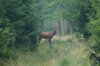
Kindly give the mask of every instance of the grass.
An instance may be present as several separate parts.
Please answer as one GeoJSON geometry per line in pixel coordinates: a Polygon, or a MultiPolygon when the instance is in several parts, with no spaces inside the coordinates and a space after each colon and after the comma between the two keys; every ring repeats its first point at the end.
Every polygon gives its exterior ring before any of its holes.
{"type": "Polygon", "coordinates": [[[50,48],[47,42],[47,41],[42,42],[38,47],[36,51],[32,53],[33,52],[30,52],[20,53],[20,51],[17,53],[18,57],[16,60],[16,62],[15,62],[11,60],[9,61],[10,65],[8,66],[91,66],[90,63],[90,61],[88,59],[89,50],[86,44],[82,42],[83,43],[78,43],[74,41],[70,40],[65,40],[67,41],[63,40],[65,41],[59,40],[54,40],[52,44],[53,46],[54,47],[50,48]]]}

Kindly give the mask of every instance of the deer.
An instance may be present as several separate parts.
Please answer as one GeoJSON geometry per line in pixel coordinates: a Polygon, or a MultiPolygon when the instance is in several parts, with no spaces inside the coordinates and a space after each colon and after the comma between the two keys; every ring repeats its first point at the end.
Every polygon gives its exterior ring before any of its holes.
{"type": "Polygon", "coordinates": [[[51,40],[56,33],[56,30],[52,32],[40,32],[39,35],[39,45],[42,38],[47,39],[50,46],[51,47],[52,47],[51,43],[52,44],[51,40]]]}

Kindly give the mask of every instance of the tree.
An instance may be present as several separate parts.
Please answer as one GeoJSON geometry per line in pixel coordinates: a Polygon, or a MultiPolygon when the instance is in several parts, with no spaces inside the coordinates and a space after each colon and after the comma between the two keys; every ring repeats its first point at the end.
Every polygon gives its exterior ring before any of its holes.
{"type": "MultiPolygon", "coordinates": [[[[12,48],[13,46],[17,48],[18,47],[25,46],[23,47],[29,46],[30,50],[32,48],[36,48],[37,38],[39,30],[39,24],[38,17],[36,17],[34,13],[35,13],[35,9],[38,7],[33,5],[36,4],[37,0],[19,0],[21,1],[15,0],[0,0],[0,46],[2,50],[0,50],[0,55],[4,56],[4,57],[7,56],[8,58],[8,53],[10,57],[12,54],[10,53],[14,50],[12,48]],[[10,49],[11,51],[8,50],[10,49]]],[[[1,56],[0,57],[1,59],[1,56]]]]}

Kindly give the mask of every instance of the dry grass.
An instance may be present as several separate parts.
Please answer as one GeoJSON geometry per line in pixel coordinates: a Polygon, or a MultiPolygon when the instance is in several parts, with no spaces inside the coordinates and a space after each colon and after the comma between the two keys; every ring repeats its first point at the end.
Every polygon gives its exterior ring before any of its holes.
{"type": "Polygon", "coordinates": [[[73,38],[71,37],[73,36],[68,35],[64,35],[66,36],[54,36],[53,40],[58,40],[65,41],[73,38]]]}

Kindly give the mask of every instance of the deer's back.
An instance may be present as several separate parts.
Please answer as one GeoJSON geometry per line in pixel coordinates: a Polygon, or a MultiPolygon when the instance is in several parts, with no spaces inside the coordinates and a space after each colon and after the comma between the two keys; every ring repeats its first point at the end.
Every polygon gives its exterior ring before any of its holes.
{"type": "Polygon", "coordinates": [[[41,32],[40,35],[40,37],[48,39],[48,38],[52,38],[53,34],[52,32],[41,32]]]}

